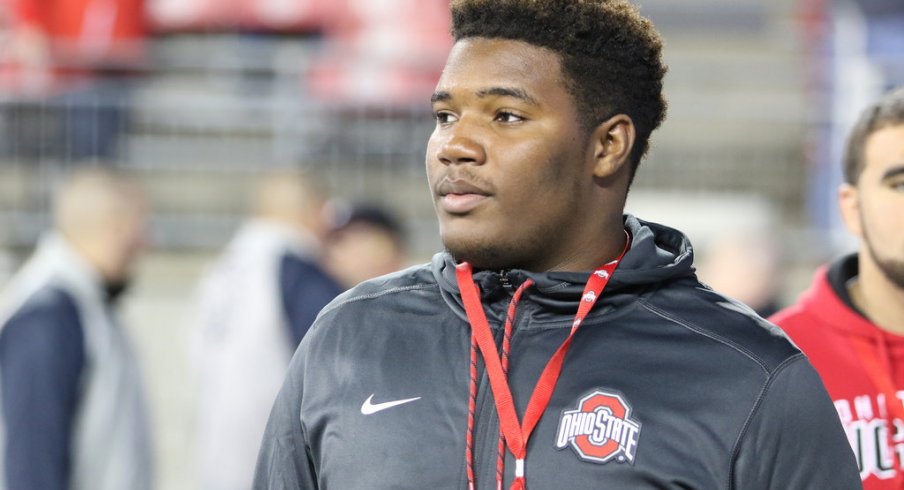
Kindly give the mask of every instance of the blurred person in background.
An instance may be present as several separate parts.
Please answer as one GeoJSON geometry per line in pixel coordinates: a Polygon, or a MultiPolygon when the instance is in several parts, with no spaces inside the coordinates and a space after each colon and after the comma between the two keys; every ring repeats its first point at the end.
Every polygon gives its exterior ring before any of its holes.
{"type": "Polygon", "coordinates": [[[843,167],[845,179],[838,192],[841,215],[849,231],[860,240],[858,252],[840,258],[818,270],[811,286],[801,297],[798,303],[769,318],[784,329],[808,357],[820,374],[834,402],[860,466],[860,474],[866,490],[904,489],[904,310],[904,86],[885,95],[862,112],[848,139],[843,167]]]}
{"type": "Polygon", "coordinates": [[[4,289],[0,309],[0,396],[2,415],[0,462],[3,489],[54,490],[147,490],[151,488],[151,449],[141,373],[115,310],[117,302],[131,280],[133,267],[146,242],[145,201],[138,185],[122,176],[95,168],[86,168],[73,175],[57,195],[54,212],[55,230],[43,238],[33,255],[4,289]]]}
{"type": "Polygon", "coordinates": [[[295,171],[276,171],[263,176],[255,190],[253,216],[241,227],[200,285],[198,316],[193,347],[199,384],[197,427],[199,487],[205,490],[248,490],[251,486],[256,456],[268,416],[293,352],[323,306],[343,290],[323,269],[320,262],[322,243],[328,225],[323,216],[324,197],[316,184],[303,174],[295,171]]]}
{"type": "MultiPolygon", "coordinates": [[[[419,103],[430,94],[441,69],[445,54],[451,45],[451,38],[448,33],[449,17],[446,0],[348,0],[331,2],[332,11],[324,25],[324,53],[315,59],[306,77],[311,97],[317,100],[328,101],[358,111],[362,108],[375,107],[388,110],[394,107],[405,108],[419,103]]],[[[350,133],[346,126],[344,133],[350,133]]]]}
{"type": "Polygon", "coordinates": [[[758,315],[766,317],[779,310],[779,285],[781,270],[779,266],[779,253],[773,238],[773,233],[766,231],[740,230],[718,236],[702,250],[698,274],[702,281],[715,290],[741,302],[752,308],[758,315]]]}
{"type": "Polygon", "coordinates": [[[400,269],[404,265],[406,252],[404,231],[398,218],[385,208],[374,204],[357,204],[344,209],[339,207],[333,228],[328,235],[325,248],[325,264],[330,273],[334,277],[346,288],[350,288],[366,280],[387,274],[400,269]]]}
{"type": "Polygon", "coordinates": [[[143,65],[147,27],[145,0],[5,0],[10,25],[9,42],[0,52],[0,90],[19,97],[10,139],[15,141],[19,151],[29,156],[54,155],[68,160],[107,159],[115,156],[119,135],[127,121],[126,102],[132,80],[143,65]]]}

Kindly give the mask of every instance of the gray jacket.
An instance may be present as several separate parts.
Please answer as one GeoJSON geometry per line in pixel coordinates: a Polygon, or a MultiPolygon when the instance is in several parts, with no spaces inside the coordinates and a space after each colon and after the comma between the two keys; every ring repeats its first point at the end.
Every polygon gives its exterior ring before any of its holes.
{"type": "MultiPolygon", "coordinates": [[[[861,489],[856,464],[833,406],[815,370],[782,332],[741,305],[714,292],[695,279],[691,245],[680,232],[625,216],[633,244],[600,299],[576,335],[552,397],[529,442],[526,463],[527,487],[534,490],[560,489],[861,489]]],[[[298,349],[272,413],[258,461],[255,489],[466,489],[465,449],[469,387],[469,327],[455,279],[454,264],[448,254],[438,254],[430,266],[417,267],[359,285],[327,306],[298,349]]],[[[509,383],[520,418],[541,371],[569,331],[588,273],[535,273],[511,269],[504,274],[487,271],[475,273],[487,316],[498,342],[512,290],[529,277],[535,281],[518,306],[511,348],[509,383]]],[[[476,412],[474,469],[478,489],[494,489],[498,420],[486,374],[480,362],[476,412]]],[[[506,462],[505,486],[511,481],[515,465],[510,453],[506,462]]]]}

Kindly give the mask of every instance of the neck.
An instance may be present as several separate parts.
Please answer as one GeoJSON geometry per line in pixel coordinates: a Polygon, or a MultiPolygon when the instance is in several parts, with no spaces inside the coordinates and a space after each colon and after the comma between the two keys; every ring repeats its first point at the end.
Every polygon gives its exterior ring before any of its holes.
{"type": "Polygon", "coordinates": [[[892,282],[888,280],[869,258],[861,254],[859,262],[860,268],[857,279],[848,287],[852,302],[875,324],[881,329],[899,335],[904,335],[904,291],[892,282]]]}
{"type": "Polygon", "coordinates": [[[92,269],[96,272],[98,279],[105,283],[114,281],[118,276],[114,267],[110,259],[111,255],[104,247],[92,241],[69,239],[69,244],[79,257],[92,269]]]}
{"type": "Polygon", "coordinates": [[[574,253],[565,257],[556,264],[543,269],[547,271],[556,271],[579,272],[591,271],[606,263],[618,258],[626,246],[627,234],[620,214],[616,220],[612,220],[604,226],[599,234],[588,235],[573,247],[574,253]]]}

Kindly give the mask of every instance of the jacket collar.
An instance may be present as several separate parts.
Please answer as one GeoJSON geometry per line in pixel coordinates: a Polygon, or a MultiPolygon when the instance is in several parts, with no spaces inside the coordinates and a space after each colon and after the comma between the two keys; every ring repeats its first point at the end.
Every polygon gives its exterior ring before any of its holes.
{"type": "Polygon", "coordinates": [[[845,301],[836,289],[846,287],[843,283],[855,276],[857,272],[856,262],[857,258],[856,253],[839,258],[830,264],[820,267],[815,274],[811,286],[801,297],[801,304],[809,312],[817,317],[822,323],[830,328],[852,335],[874,338],[878,335],[884,335],[889,339],[898,342],[904,342],[904,337],[883,331],[845,301]]]}
{"type": "Polygon", "coordinates": [[[102,280],[100,274],[85,261],[63,236],[52,232],[43,236],[37,246],[35,252],[4,288],[0,303],[0,317],[4,317],[12,312],[38,290],[48,285],[63,286],[72,294],[76,295],[80,300],[98,304],[105,304],[102,280]]]}
{"type": "MultiPolygon", "coordinates": [[[[644,290],[662,283],[693,275],[693,249],[688,239],[681,232],[665,226],[640,220],[631,215],[624,215],[625,228],[631,233],[632,241],[630,249],[613,275],[607,287],[602,304],[607,303],[607,299],[624,292],[644,290]]],[[[517,269],[505,271],[505,279],[514,289],[529,278],[537,285],[524,297],[548,310],[573,313],[576,309],[591,271],[581,272],[536,272],[517,269]]],[[[432,264],[433,274],[447,303],[459,316],[464,317],[455,271],[455,260],[446,252],[435,254],[432,264]]],[[[498,303],[507,304],[511,291],[503,285],[503,277],[500,272],[479,271],[474,273],[474,280],[479,286],[484,304],[489,306],[498,303]]]]}

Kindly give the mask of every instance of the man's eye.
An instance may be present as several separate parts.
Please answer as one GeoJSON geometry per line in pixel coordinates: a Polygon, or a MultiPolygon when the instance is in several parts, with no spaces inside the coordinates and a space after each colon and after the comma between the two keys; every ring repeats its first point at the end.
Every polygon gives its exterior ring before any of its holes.
{"type": "Polygon", "coordinates": [[[437,111],[432,114],[437,124],[447,124],[456,120],[454,116],[451,113],[443,111],[437,111]]]}
{"type": "Polygon", "coordinates": [[[505,123],[509,123],[520,122],[524,120],[522,117],[508,111],[499,111],[496,115],[495,120],[501,122],[505,123]]]}

